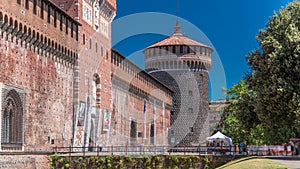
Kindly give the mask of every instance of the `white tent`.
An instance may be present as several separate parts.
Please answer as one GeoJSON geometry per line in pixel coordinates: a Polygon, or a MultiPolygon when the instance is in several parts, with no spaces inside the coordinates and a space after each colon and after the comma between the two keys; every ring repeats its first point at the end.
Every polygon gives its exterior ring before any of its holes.
{"type": "Polygon", "coordinates": [[[230,146],[232,143],[232,139],[229,137],[225,135],[219,131],[218,132],[211,136],[206,138],[206,140],[211,142],[216,141],[221,141],[219,140],[226,142],[227,144],[225,145],[230,146]]]}

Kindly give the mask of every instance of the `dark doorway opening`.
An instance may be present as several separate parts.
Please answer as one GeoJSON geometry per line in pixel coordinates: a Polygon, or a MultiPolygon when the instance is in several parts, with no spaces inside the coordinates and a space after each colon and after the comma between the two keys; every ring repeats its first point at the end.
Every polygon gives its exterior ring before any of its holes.
{"type": "Polygon", "coordinates": [[[155,126],[154,124],[151,124],[150,129],[150,143],[153,144],[154,144],[154,136],[155,138],[154,134],[155,126]]]}
{"type": "Polygon", "coordinates": [[[137,132],[137,122],[133,120],[131,120],[131,124],[130,128],[131,126],[130,133],[130,143],[133,144],[136,142],[137,132]]]}

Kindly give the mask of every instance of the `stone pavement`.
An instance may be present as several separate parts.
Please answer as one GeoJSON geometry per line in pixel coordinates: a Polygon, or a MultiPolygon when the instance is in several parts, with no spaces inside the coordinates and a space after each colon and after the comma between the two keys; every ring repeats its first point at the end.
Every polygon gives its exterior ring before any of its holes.
{"type": "Polygon", "coordinates": [[[266,158],[270,159],[275,161],[286,165],[291,169],[300,169],[300,156],[267,156],[266,158]]]}

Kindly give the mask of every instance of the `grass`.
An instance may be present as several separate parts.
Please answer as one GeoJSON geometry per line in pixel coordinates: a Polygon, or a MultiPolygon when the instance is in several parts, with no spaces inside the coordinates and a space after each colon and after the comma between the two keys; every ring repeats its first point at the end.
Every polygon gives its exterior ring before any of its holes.
{"type": "Polygon", "coordinates": [[[228,163],[216,169],[288,169],[288,166],[273,161],[269,159],[264,158],[252,157],[248,157],[240,159],[228,163]]]}

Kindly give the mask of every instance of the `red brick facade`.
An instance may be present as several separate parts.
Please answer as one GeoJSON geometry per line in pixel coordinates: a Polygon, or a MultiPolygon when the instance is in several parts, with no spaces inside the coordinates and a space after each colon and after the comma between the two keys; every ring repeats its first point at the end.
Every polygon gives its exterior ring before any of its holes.
{"type": "Polygon", "coordinates": [[[0,4],[0,122],[1,129],[0,151],[15,150],[19,151],[50,150],[55,146],[113,145],[133,144],[167,144],[167,132],[170,122],[170,109],[172,102],[172,91],[132,63],[116,52],[111,50],[111,22],[116,13],[116,0],[97,1],[81,0],[2,0],[0,4]],[[132,135],[137,138],[134,142],[127,139],[118,139],[116,132],[128,138],[132,135]],[[116,55],[129,64],[125,66],[113,59],[116,55]],[[135,133],[130,128],[130,119],[137,123],[135,133]],[[143,113],[144,99],[146,103],[146,113],[145,118],[143,113]],[[136,70],[136,75],[130,74],[130,70],[136,70]],[[125,85],[129,86],[128,90],[121,89],[125,85]],[[143,124],[146,118],[146,125],[143,124]]]}
{"type": "MultiPolygon", "coordinates": [[[[19,4],[15,1],[3,0],[0,5],[1,34],[0,39],[0,56],[1,112],[1,121],[2,125],[1,136],[1,150],[11,149],[9,148],[20,150],[41,150],[39,149],[49,150],[52,145],[63,146],[71,145],[72,132],[73,102],[73,66],[77,56],[76,28],[78,27],[78,23],[70,18],[66,18],[74,27],[72,34],[69,26],[68,31],[68,35],[65,30],[60,30],[60,22],[56,19],[56,28],[54,25],[54,17],[50,15],[49,22],[45,12],[41,15],[40,8],[36,7],[34,12],[32,1],[28,2],[28,6],[24,3],[19,4]],[[11,105],[11,109],[8,108],[9,100],[5,91],[16,91],[20,96],[24,94],[21,105],[11,105]],[[11,119],[10,115],[14,113],[16,106],[25,105],[17,114],[21,114],[16,123],[19,123],[21,127],[15,128],[11,119]],[[20,137],[16,141],[13,137],[20,137]],[[22,133],[20,136],[16,133],[22,133]]],[[[47,6],[64,17],[64,12],[47,3],[47,6]]],[[[66,27],[62,25],[62,29],[66,29],[66,27]]]]}
{"type": "Polygon", "coordinates": [[[113,88],[112,92],[113,106],[111,133],[110,142],[115,145],[168,145],[168,134],[167,132],[170,126],[170,112],[171,108],[173,91],[166,87],[160,82],[142,70],[116,51],[112,51],[112,67],[113,73],[112,80],[113,88]]]}

